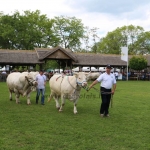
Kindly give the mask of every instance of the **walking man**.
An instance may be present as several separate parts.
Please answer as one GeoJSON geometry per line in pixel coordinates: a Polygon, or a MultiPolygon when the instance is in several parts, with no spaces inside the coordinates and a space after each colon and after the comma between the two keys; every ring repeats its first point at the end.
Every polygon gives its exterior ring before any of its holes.
{"type": "Polygon", "coordinates": [[[38,103],[38,102],[40,94],[41,92],[41,104],[44,105],[45,93],[46,78],[46,77],[43,73],[45,72],[42,70],[41,69],[39,73],[36,77],[36,80],[38,84],[37,87],[36,102],[37,105],[38,103]]]}
{"type": "Polygon", "coordinates": [[[106,72],[102,74],[90,85],[88,90],[92,88],[93,86],[99,82],[101,82],[100,89],[101,96],[102,102],[100,108],[100,116],[102,117],[107,116],[105,117],[109,117],[109,107],[111,96],[112,95],[114,94],[116,87],[116,81],[115,77],[111,72],[112,67],[109,65],[107,65],[106,68],[106,72]]]}

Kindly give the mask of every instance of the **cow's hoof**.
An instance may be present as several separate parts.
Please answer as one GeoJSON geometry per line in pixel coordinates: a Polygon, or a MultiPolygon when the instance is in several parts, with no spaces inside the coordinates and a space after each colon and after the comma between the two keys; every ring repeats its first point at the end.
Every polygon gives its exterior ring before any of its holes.
{"type": "Polygon", "coordinates": [[[74,112],[74,114],[77,114],[77,112],[74,112]]]}
{"type": "Polygon", "coordinates": [[[60,109],[59,108],[59,112],[62,112],[64,110],[60,109]]]}
{"type": "Polygon", "coordinates": [[[31,103],[27,103],[27,105],[31,105],[31,103]]]}
{"type": "Polygon", "coordinates": [[[59,108],[61,107],[56,107],[57,110],[61,109],[59,108]]]}

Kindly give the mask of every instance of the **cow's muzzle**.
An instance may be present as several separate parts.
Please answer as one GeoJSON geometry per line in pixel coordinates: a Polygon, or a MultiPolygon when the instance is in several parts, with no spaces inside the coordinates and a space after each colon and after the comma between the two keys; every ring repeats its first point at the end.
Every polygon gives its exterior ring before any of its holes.
{"type": "Polygon", "coordinates": [[[82,87],[86,87],[87,85],[87,81],[83,81],[81,82],[77,82],[77,86],[78,85],[82,87]]]}
{"type": "Polygon", "coordinates": [[[32,86],[37,86],[38,83],[36,83],[38,82],[33,79],[29,79],[27,76],[26,79],[29,85],[32,86]]]}

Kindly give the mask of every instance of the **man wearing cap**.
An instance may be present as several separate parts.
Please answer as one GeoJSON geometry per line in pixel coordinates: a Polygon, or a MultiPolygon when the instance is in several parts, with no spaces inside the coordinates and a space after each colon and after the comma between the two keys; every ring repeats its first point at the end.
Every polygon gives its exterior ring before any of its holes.
{"type": "Polygon", "coordinates": [[[99,82],[101,82],[100,89],[101,96],[102,102],[100,108],[100,116],[102,117],[107,116],[105,117],[109,117],[109,106],[111,97],[111,93],[113,95],[115,91],[116,87],[116,81],[115,76],[111,73],[111,69],[112,69],[111,65],[107,65],[106,68],[106,72],[102,74],[90,85],[88,90],[92,88],[93,86],[99,82]]]}
{"type": "Polygon", "coordinates": [[[42,70],[40,70],[38,75],[36,76],[36,80],[38,84],[37,87],[36,102],[37,105],[38,103],[38,102],[40,94],[41,92],[41,104],[44,105],[45,92],[46,78],[46,77],[43,73],[45,72],[42,70]]]}

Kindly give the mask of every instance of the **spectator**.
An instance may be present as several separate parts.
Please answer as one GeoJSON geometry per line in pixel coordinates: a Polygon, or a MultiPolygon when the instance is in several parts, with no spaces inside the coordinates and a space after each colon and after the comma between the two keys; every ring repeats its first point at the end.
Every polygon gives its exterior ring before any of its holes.
{"type": "Polygon", "coordinates": [[[38,102],[40,94],[41,94],[41,104],[44,105],[45,93],[46,78],[45,74],[44,76],[44,71],[42,70],[41,69],[39,73],[36,77],[36,80],[38,84],[37,87],[36,102],[37,105],[38,103],[38,102]]]}

